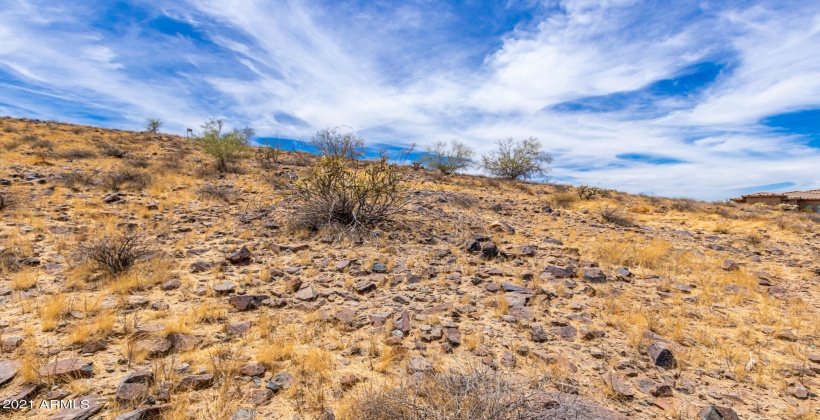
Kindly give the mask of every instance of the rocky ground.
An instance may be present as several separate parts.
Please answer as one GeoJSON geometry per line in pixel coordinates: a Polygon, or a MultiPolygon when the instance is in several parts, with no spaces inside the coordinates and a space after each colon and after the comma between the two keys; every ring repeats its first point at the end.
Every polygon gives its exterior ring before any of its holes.
{"type": "Polygon", "coordinates": [[[382,393],[427,377],[437,380],[453,372],[476,372],[524,385],[510,389],[525,394],[554,418],[683,418],[724,419],[817,418],[820,363],[820,216],[780,212],[767,208],[618,194],[579,199],[577,188],[502,181],[473,176],[448,176],[406,168],[408,213],[394,225],[355,239],[327,231],[309,232],[289,226],[296,204],[289,192],[316,159],[301,153],[283,153],[278,163],[260,156],[241,161],[231,173],[219,173],[194,142],[179,137],[9,118],[0,119],[0,312],[0,400],[8,401],[0,416],[62,419],[233,418],[355,418],[382,393]],[[127,239],[141,251],[133,266],[116,275],[88,258],[108,238],[108,245],[127,239]]]}

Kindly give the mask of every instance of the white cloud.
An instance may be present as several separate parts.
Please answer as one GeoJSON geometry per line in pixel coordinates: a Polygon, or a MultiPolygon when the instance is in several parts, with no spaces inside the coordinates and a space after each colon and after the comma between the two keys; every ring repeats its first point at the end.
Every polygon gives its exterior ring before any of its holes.
{"type": "MultiPolygon", "coordinates": [[[[761,117],[817,105],[820,94],[820,9],[810,3],[790,8],[785,5],[724,8],[723,3],[650,3],[638,1],[561,1],[536,14],[537,23],[519,25],[497,40],[499,46],[477,61],[475,55],[489,44],[450,36],[451,11],[422,2],[408,2],[399,7],[383,7],[374,2],[355,9],[350,4],[312,1],[215,0],[189,1],[185,7],[166,0],[148,2],[151,12],[191,24],[213,44],[185,37],[151,38],[142,21],[111,36],[82,23],[103,4],[63,5],[57,14],[42,2],[16,0],[0,16],[0,69],[29,84],[20,88],[114,110],[138,128],[146,116],[159,116],[179,131],[215,114],[255,126],[259,134],[302,137],[319,128],[346,124],[363,133],[393,133],[393,138],[373,138],[369,141],[418,141],[423,145],[442,139],[461,138],[486,152],[498,138],[537,136],[557,155],[555,177],[630,191],[721,199],[744,187],[790,181],[809,189],[808,180],[820,179],[818,149],[805,147],[794,137],[770,134],[756,124],[761,117]],[[674,77],[687,66],[708,59],[727,60],[731,66],[702,94],[660,100],[658,109],[683,108],[668,115],[652,119],[626,111],[615,113],[560,113],[549,108],[566,101],[639,89],[657,81],[674,77]],[[671,157],[686,163],[660,166],[616,159],[621,153],[671,157]],[[307,122],[308,128],[274,118],[284,113],[307,122]]],[[[44,103],[40,108],[43,113],[51,112],[44,103]]]]}

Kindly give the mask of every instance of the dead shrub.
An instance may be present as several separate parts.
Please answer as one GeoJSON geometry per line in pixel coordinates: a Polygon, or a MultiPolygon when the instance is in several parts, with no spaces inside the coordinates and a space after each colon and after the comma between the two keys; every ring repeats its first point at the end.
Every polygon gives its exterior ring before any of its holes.
{"type": "Polygon", "coordinates": [[[578,197],[572,193],[566,192],[560,192],[552,195],[551,200],[551,204],[556,208],[570,208],[575,201],[577,201],[578,197]]]}
{"type": "Polygon", "coordinates": [[[87,244],[80,245],[77,259],[82,262],[89,261],[93,263],[97,269],[104,270],[115,276],[124,273],[135,264],[138,260],[143,259],[154,253],[142,232],[130,229],[117,235],[100,239],[87,244]]]}
{"type": "Polygon", "coordinates": [[[62,175],[62,182],[65,187],[70,188],[77,188],[81,186],[85,187],[89,187],[95,185],[95,179],[93,175],[85,172],[73,171],[62,175]]]}
{"type": "Polygon", "coordinates": [[[142,190],[150,184],[151,178],[149,174],[143,172],[127,169],[111,170],[104,174],[101,179],[102,184],[108,191],[119,191],[126,188],[129,188],[137,190],[142,190]]]}
{"type": "Polygon", "coordinates": [[[368,229],[388,221],[403,210],[406,200],[405,189],[401,172],[393,165],[388,164],[385,159],[363,163],[357,161],[348,166],[346,157],[338,156],[323,156],[317,165],[311,169],[310,173],[298,181],[294,190],[294,196],[301,203],[295,213],[295,226],[316,230],[325,225],[337,225],[351,230],[368,229]]]}
{"type": "Polygon", "coordinates": [[[683,212],[692,212],[697,210],[697,201],[690,199],[676,199],[669,203],[669,208],[676,211],[683,212]]]}
{"type": "Polygon", "coordinates": [[[607,207],[599,210],[599,213],[604,222],[617,225],[626,227],[633,226],[633,221],[620,210],[616,208],[611,207],[607,207]]]}
{"type": "Polygon", "coordinates": [[[11,208],[15,203],[14,199],[10,193],[4,191],[0,191],[0,211],[2,211],[11,208]]]}
{"type": "Polygon", "coordinates": [[[232,186],[207,184],[196,191],[196,194],[204,198],[220,201],[227,203],[233,202],[237,194],[232,186]]]}
{"type": "Polygon", "coordinates": [[[7,151],[11,151],[15,150],[20,146],[22,145],[22,141],[19,139],[13,139],[15,140],[8,141],[3,143],[3,148],[7,151]]]}
{"type": "Polygon", "coordinates": [[[440,202],[442,202],[465,209],[469,209],[474,207],[478,200],[474,197],[468,194],[449,192],[443,192],[438,198],[440,202]]]}
{"type": "Polygon", "coordinates": [[[59,154],[63,159],[76,160],[93,158],[97,157],[96,153],[90,150],[82,149],[70,149],[59,154]]]}
{"type": "Polygon", "coordinates": [[[112,157],[120,159],[125,157],[128,152],[124,147],[110,143],[103,143],[99,145],[100,151],[104,156],[112,157]]]}
{"type": "Polygon", "coordinates": [[[125,163],[131,167],[143,169],[147,168],[152,165],[147,158],[143,157],[130,157],[125,159],[125,163]]]}
{"type": "Polygon", "coordinates": [[[547,383],[543,379],[530,382],[509,380],[509,375],[485,368],[467,368],[462,370],[451,369],[442,373],[419,374],[404,381],[395,387],[385,389],[372,387],[353,396],[347,413],[343,413],[343,418],[355,418],[360,420],[413,419],[423,418],[434,419],[526,419],[551,418],[555,407],[550,404],[545,404],[540,388],[547,383]]]}

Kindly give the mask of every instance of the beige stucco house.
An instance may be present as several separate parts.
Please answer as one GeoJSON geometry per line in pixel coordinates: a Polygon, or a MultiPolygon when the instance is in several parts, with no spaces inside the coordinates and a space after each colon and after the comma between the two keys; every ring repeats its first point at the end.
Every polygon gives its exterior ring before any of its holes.
{"type": "Polygon", "coordinates": [[[770,205],[775,205],[783,203],[797,205],[801,211],[807,211],[820,213],[820,189],[780,193],[762,192],[741,196],[741,198],[733,199],[736,202],[752,204],[762,203],[770,205]]]}

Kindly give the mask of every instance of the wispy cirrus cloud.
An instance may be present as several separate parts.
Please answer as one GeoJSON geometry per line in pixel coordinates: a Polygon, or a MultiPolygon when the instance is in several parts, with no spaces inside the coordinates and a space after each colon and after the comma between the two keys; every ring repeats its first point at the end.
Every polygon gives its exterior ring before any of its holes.
{"type": "Polygon", "coordinates": [[[252,124],[261,135],[303,138],[322,127],[348,125],[373,143],[428,143],[457,137],[486,152],[498,138],[537,136],[556,155],[554,177],[559,181],[593,184],[635,192],[723,199],[755,186],[792,189],[817,188],[820,123],[812,122],[820,107],[820,8],[815,2],[668,2],[628,0],[588,1],[435,2],[293,1],[238,0],[233,2],[144,0],[114,3],[100,1],[56,3],[34,0],[9,0],[0,15],[0,113],[67,120],[138,129],[146,116],[159,116],[178,132],[216,114],[238,124],[252,124]]]}

